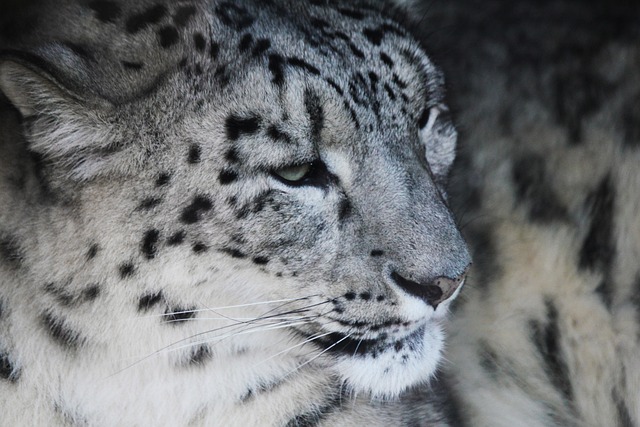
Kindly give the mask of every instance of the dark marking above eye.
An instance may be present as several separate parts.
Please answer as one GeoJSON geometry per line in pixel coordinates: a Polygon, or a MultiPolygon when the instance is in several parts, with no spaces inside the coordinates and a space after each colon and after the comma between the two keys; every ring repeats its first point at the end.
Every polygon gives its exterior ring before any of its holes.
{"type": "Polygon", "coordinates": [[[179,7],[174,15],[173,20],[174,24],[178,27],[184,27],[196,12],[195,7],[191,5],[179,7]]]}
{"type": "Polygon", "coordinates": [[[112,23],[117,21],[121,14],[121,9],[119,5],[114,1],[102,0],[92,0],[88,5],[95,13],[95,18],[105,23],[112,23]]]}
{"type": "Polygon", "coordinates": [[[197,32],[193,35],[193,38],[195,47],[198,52],[203,52],[206,46],[206,42],[204,37],[201,33],[197,32]]]}
{"type": "Polygon", "coordinates": [[[317,94],[309,89],[305,90],[304,99],[304,105],[310,120],[311,128],[311,133],[314,137],[319,139],[324,123],[324,113],[321,102],[317,94]]]}
{"type": "Polygon", "coordinates": [[[253,37],[251,34],[247,33],[242,36],[238,45],[238,48],[240,52],[244,52],[248,51],[251,47],[253,43],[253,37]]]}
{"type": "Polygon", "coordinates": [[[165,6],[161,4],[157,4],[141,13],[131,16],[126,22],[126,31],[129,33],[135,33],[144,29],[150,25],[158,23],[166,14],[167,10],[165,6]]]}
{"type": "Polygon", "coordinates": [[[199,145],[197,144],[191,144],[189,147],[188,155],[187,160],[189,164],[195,164],[200,162],[201,158],[201,149],[199,145]]]}
{"type": "Polygon", "coordinates": [[[241,135],[250,135],[254,134],[259,130],[261,121],[259,117],[255,115],[241,116],[234,114],[230,114],[225,121],[225,127],[227,138],[233,141],[237,141],[241,135]]]}
{"type": "Polygon", "coordinates": [[[162,301],[163,297],[162,292],[159,292],[147,294],[141,297],[138,302],[137,311],[144,312],[149,310],[162,301]]]}
{"type": "Polygon", "coordinates": [[[266,132],[269,137],[276,141],[281,141],[289,144],[293,143],[291,138],[287,133],[283,131],[276,125],[272,125],[268,127],[266,132]]]}
{"type": "Polygon", "coordinates": [[[125,264],[121,264],[118,268],[120,276],[123,279],[131,277],[134,274],[135,270],[135,266],[131,263],[123,263],[125,264]]]}
{"type": "Polygon", "coordinates": [[[177,43],[179,39],[179,34],[176,28],[172,26],[166,26],[159,29],[157,33],[158,34],[160,46],[165,49],[170,47],[177,43]]]}
{"type": "Polygon", "coordinates": [[[160,235],[160,232],[156,229],[152,229],[145,232],[142,242],[141,247],[142,253],[144,254],[145,258],[149,260],[155,258],[157,251],[157,246],[160,235]]]}
{"type": "Polygon", "coordinates": [[[379,257],[384,255],[384,251],[383,250],[375,249],[371,251],[370,254],[373,257],[379,257]]]}
{"type": "Polygon", "coordinates": [[[344,197],[340,202],[339,204],[338,215],[338,219],[341,223],[343,221],[351,215],[352,211],[352,205],[349,199],[345,196],[344,197]]]}
{"type": "Polygon", "coordinates": [[[180,218],[183,223],[188,224],[193,224],[201,220],[204,213],[212,209],[213,205],[212,201],[206,196],[202,195],[197,195],[189,205],[183,209],[182,213],[180,218]]]}
{"type": "Polygon", "coordinates": [[[359,294],[360,299],[367,301],[371,299],[371,294],[367,292],[364,292],[359,294]]]}

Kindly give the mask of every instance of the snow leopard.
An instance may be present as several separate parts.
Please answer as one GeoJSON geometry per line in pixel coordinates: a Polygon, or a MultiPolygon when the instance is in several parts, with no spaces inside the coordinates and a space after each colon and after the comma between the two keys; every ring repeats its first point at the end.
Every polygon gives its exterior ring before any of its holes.
{"type": "Polygon", "coordinates": [[[0,66],[0,424],[6,426],[266,426],[456,425],[448,384],[437,375],[442,359],[446,313],[462,287],[472,259],[448,205],[446,185],[458,138],[445,98],[443,76],[414,35],[407,5],[380,1],[284,0],[134,0],[53,0],[9,3],[12,13],[2,16],[0,66]]]}

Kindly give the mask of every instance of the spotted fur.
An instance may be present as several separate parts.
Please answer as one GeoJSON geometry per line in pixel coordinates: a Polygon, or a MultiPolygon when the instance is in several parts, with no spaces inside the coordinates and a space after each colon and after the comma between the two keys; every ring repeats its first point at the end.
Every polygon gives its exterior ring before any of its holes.
{"type": "Polygon", "coordinates": [[[1,124],[0,135],[0,425],[204,425],[245,426],[388,425],[425,423],[442,426],[455,422],[445,405],[449,398],[446,383],[432,379],[441,360],[444,315],[462,285],[470,258],[447,205],[444,185],[455,154],[456,132],[447,114],[442,76],[408,30],[397,6],[380,2],[354,2],[269,0],[164,2],[104,0],[65,0],[21,5],[0,53],[1,124]],[[285,172],[302,168],[305,172],[298,180],[285,172]]]}

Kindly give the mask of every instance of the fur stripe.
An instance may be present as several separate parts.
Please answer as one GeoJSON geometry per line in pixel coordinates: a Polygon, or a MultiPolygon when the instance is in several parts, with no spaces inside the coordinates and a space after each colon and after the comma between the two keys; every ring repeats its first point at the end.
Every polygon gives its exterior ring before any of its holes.
{"type": "Polygon", "coordinates": [[[295,416],[287,422],[286,427],[313,427],[317,426],[331,414],[336,413],[341,407],[342,397],[341,393],[336,395],[327,397],[323,404],[307,412],[295,416]]]}
{"type": "Polygon", "coordinates": [[[559,314],[556,305],[548,298],[545,302],[547,320],[544,324],[540,322],[532,320],[530,323],[531,333],[531,338],[543,361],[545,370],[552,384],[563,396],[570,403],[573,398],[573,391],[568,368],[563,353],[561,346],[561,339],[558,321],[559,314]]]}

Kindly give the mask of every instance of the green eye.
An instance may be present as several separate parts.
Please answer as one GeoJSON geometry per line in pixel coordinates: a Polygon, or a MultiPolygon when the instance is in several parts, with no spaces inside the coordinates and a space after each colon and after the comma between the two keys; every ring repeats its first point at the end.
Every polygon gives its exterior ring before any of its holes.
{"type": "Polygon", "coordinates": [[[287,181],[294,182],[300,181],[302,179],[308,174],[311,168],[311,163],[286,167],[281,169],[275,170],[274,173],[281,178],[287,181]]]}

